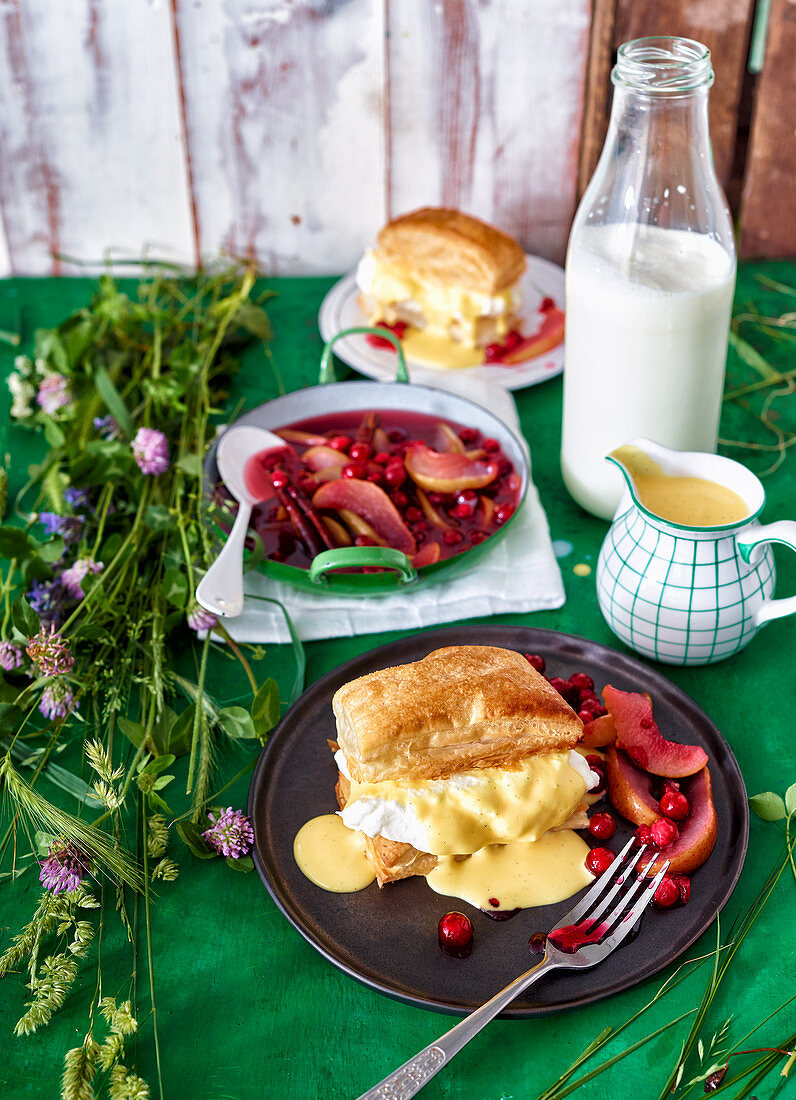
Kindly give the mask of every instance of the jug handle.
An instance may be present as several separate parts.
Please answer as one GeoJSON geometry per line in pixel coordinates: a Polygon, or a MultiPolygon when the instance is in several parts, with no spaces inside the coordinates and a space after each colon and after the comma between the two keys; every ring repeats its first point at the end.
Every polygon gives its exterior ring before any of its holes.
{"type": "MultiPolygon", "coordinates": [[[[737,537],[736,542],[742,559],[749,564],[754,547],[763,543],[775,542],[780,543],[796,551],[796,521],[780,520],[769,524],[752,528],[737,537]]],[[[764,623],[796,612],[796,595],[789,597],[765,600],[754,616],[755,624],[760,626],[764,623]]]]}

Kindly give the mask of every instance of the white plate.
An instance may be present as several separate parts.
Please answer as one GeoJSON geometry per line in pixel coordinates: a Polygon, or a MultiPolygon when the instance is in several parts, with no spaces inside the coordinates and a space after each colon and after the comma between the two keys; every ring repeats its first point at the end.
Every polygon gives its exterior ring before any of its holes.
{"type": "MultiPolygon", "coordinates": [[[[564,342],[550,351],[515,365],[487,365],[455,369],[455,373],[498,384],[510,391],[539,383],[562,372],[564,363],[564,342]]],[[[563,269],[541,257],[527,256],[527,267],[522,279],[522,294],[521,329],[529,335],[539,326],[538,307],[544,297],[552,297],[559,308],[564,309],[565,277],[563,269]]],[[[359,306],[355,274],[351,272],[335,283],[323,300],[319,314],[319,329],[325,342],[341,329],[368,324],[368,317],[359,306]]],[[[334,352],[341,360],[359,372],[381,381],[394,380],[396,360],[394,351],[372,347],[361,334],[340,339],[334,346],[334,352]]],[[[435,368],[423,367],[423,384],[433,384],[428,378],[437,372],[435,368]]],[[[407,360],[409,371],[421,365],[407,360]]],[[[441,367],[440,373],[452,373],[441,367]]]]}

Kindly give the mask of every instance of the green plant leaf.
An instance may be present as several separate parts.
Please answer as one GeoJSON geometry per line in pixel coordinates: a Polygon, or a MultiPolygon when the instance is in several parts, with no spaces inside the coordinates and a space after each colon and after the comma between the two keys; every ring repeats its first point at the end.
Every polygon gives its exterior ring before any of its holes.
{"type": "Polygon", "coordinates": [[[161,790],[174,780],[175,776],[170,774],[166,774],[158,777],[154,782],[152,788],[154,790],[161,790]]]}
{"type": "Polygon", "coordinates": [[[795,812],[796,812],[796,783],[793,783],[787,790],[785,794],[785,805],[789,816],[795,812]]]}
{"type": "Polygon", "coordinates": [[[0,557],[8,559],[15,558],[24,558],[30,553],[32,546],[32,541],[27,532],[17,527],[9,526],[0,526],[0,557]]]}
{"type": "Polygon", "coordinates": [[[59,560],[63,555],[65,547],[65,543],[62,538],[57,537],[39,546],[39,557],[44,561],[51,564],[59,560]]]}
{"type": "Polygon", "coordinates": [[[175,762],[176,757],[171,754],[167,753],[158,756],[139,769],[139,775],[146,776],[155,776],[169,767],[175,762]]]}
{"type": "Polygon", "coordinates": [[[272,678],[268,678],[259,689],[253,700],[251,711],[251,716],[257,736],[262,737],[275,727],[280,717],[279,691],[276,681],[272,678]]]}
{"type": "Polygon", "coordinates": [[[162,582],[162,589],[165,599],[174,606],[181,608],[186,607],[188,596],[188,582],[184,573],[176,569],[168,569],[164,574],[162,582]]]}
{"type": "Polygon", "coordinates": [[[131,742],[136,748],[140,748],[144,741],[145,733],[145,729],[140,723],[132,721],[124,717],[118,717],[118,725],[122,732],[131,742]]]}
{"type": "Polygon", "coordinates": [[[176,719],[169,732],[168,751],[178,757],[183,755],[189,751],[191,744],[196,709],[195,704],[190,704],[176,719]]]}
{"type": "Polygon", "coordinates": [[[169,707],[164,705],[159,719],[155,723],[147,745],[157,756],[169,752],[170,734],[176,720],[176,713],[169,707]]]}
{"type": "Polygon", "coordinates": [[[190,851],[200,859],[211,859],[217,857],[217,853],[206,843],[201,834],[207,828],[207,822],[203,825],[189,821],[178,821],[176,825],[177,832],[190,851]]]}
{"type": "Polygon", "coordinates": [[[218,719],[225,732],[233,739],[255,739],[257,735],[250,713],[242,707],[231,706],[221,709],[218,713],[218,719]]]}
{"type": "Polygon", "coordinates": [[[103,365],[96,365],[94,369],[94,378],[97,389],[112,416],[113,416],[128,439],[132,439],[135,433],[134,423],[119,393],[103,365]]]}
{"type": "Polygon", "coordinates": [[[202,474],[202,464],[201,457],[196,453],[188,454],[181,457],[176,464],[177,468],[189,476],[195,478],[201,478],[202,474]]]}
{"type": "Polygon", "coordinates": [[[159,504],[153,504],[148,507],[145,514],[145,521],[150,530],[157,532],[170,529],[174,527],[174,518],[171,511],[167,506],[159,504]]]}
{"type": "Polygon", "coordinates": [[[787,817],[784,801],[780,796],[772,792],[765,792],[754,796],[749,799],[749,806],[760,819],[767,821],[775,821],[787,817]]]}
{"type": "Polygon", "coordinates": [[[55,421],[48,417],[44,418],[44,433],[46,441],[51,449],[57,449],[63,446],[66,440],[64,433],[55,421]]]}
{"type": "Polygon", "coordinates": [[[157,794],[153,791],[147,792],[147,802],[150,808],[161,812],[167,815],[172,815],[172,811],[168,804],[157,794]]]}
{"type": "Polygon", "coordinates": [[[253,861],[250,856],[244,856],[237,858],[226,858],[225,862],[234,870],[238,872],[247,873],[253,870],[254,866],[253,861]]]}
{"type": "Polygon", "coordinates": [[[12,608],[12,621],[14,626],[19,630],[21,634],[27,637],[33,637],[38,631],[40,626],[39,618],[33,610],[23,595],[19,595],[14,601],[12,608]]]}

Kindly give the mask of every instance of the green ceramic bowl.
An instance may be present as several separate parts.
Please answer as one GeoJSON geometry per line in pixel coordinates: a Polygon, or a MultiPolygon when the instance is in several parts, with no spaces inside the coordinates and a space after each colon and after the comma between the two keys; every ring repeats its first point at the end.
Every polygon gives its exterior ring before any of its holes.
{"type": "MultiPolygon", "coordinates": [[[[483,543],[434,564],[416,570],[407,556],[396,549],[377,547],[344,547],[317,554],[309,570],[264,558],[256,567],[268,576],[305,591],[355,597],[386,595],[443,581],[470,569],[488,553],[514,522],[526,497],[529,480],[529,459],[520,439],[494,414],[467,399],[449,392],[410,383],[399,344],[395,341],[399,356],[395,382],[353,381],[335,382],[331,366],[331,349],[335,340],[351,332],[372,332],[365,328],[340,332],[327,343],[321,362],[320,384],[283,395],[264,404],[236,420],[236,425],[248,424],[274,431],[294,422],[341,411],[398,410],[429,415],[478,429],[486,437],[495,438],[522,479],[517,508],[511,518],[483,543]],[[391,571],[367,574],[338,571],[374,565],[391,571]]],[[[205,484],[209,491],[219,478],[213,446],[205,462],[205,484]]],[[[378,329],[378,336],[391,336],[378,329]]]]}

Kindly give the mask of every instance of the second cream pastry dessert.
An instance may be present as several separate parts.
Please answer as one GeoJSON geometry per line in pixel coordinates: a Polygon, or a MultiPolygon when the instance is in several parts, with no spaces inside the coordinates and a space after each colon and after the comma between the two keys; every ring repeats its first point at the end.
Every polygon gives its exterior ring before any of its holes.
{"type": "Polygon", "coordinates": [[[506,234],[473,217],[451,209],[425,207],[391,221],[379,232],[376,248],[366,253],[356,271],[361,303],[372,323],[382,321],[392,325],[399,321],[411,326],[408,338],[422,333],[425,345],[436,340],[474,353],[473,362],[483,361],[482,348],[500,339],[518,323],[517,312],[521,303],[520,282],[527,260],[519,244],[506,234]]]}
{"type": "Polygon", "coordinates": [[[575,747],[583,725],[559,694],[516,652],[489,646],[454,646],[434,651],[418,662],[377,671],[346,684],[336,692],[332,704],[337,723],[336,761],[339,771],[337,794],[344,825],[365,834],[367,855],[380,885],[411,876],[430,874],[447,861],[459,861],[492,846],[539,840],[552,830],[586,824],[573,816],[584,809],[583,794],[599,781],[575,747]]]}

